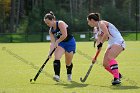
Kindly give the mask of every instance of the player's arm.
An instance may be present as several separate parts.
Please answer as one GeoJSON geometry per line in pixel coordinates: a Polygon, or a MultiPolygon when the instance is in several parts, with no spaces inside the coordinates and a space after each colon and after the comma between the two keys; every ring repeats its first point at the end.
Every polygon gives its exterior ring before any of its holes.
{"type": "Polygon", "coordinates": [[[97,34],[98,30],[97,27],[94,27],[93,31],[94,35],[93,38],[94,36],[94,48],[95,48],[98,38],[98,32],[97,34]]]}
{"type": "Polygon", "coordinates": [[[102,44],[108,39],[109,35],[108,30],[105,24],[103,23],[101,23],[100,26],[104,34],[103,35],[103,36],[98,35],[97,44],[97,48],[96,55],[93,57],[92,62],[93,63],[95,63],[98,55],[99,55],[99,54],[101,50],[102,44]]]}
{"type": "Polygon", "coordinates": [[[105,24],[102,22],[100,25],[101,28],[103,32],[104,33],[100,42],[104,43],[108,38],[109,37],[109,33],[107,28],[105,24]]]}
{"type": "MultiPolygon", "coordinates": [[[[95,63],[99,54],[101,50],[101,48],[97,48],[95,56],[93,56],[92,61],[92,63],[95,63]]],[[[102,39],[100,35],[98,35],[98,37],[96,41],[97,43],[97,47],[100,43],[101,39],[102,39]]]]}
{"type": "Polygon", "coordinates": [[[58,25],[58,26],[60,30],[62,35],[60,37],[56,42],[58,43],[64,40],[67,36],[67,30],[66,23],[65,23],[62,21],[60,21],[58,25]]]}
{"type": "Polygon", "coordinates": [[[53,34],[52,33],[50,28],[49,32],[50,38],[51,43],[50,41],[50,49],[49,54],[52,52],[55,47],[55,39],[53,34]]]}
{"type": "Polygon", "coordinates": [[[60,42],[64,40],[67,36],[67,34],[66,23],[62,22],[64,21],[59,21],[58,26],[60,30],[62,35],[61,34],[60,38],[55,41],[55,45],[53,46],[57,47],[60,42]]]}
{"type": "Polygon", "coordinates": [[[100,42],[97,46],[98,49],[102,47],[103,43],[108,39],[109,35],[108,30],[106,26],[102,21],[100,24],[101,31],[102,30],[103,31],[103,35],[100,40],[99,42],[100,42]]]}

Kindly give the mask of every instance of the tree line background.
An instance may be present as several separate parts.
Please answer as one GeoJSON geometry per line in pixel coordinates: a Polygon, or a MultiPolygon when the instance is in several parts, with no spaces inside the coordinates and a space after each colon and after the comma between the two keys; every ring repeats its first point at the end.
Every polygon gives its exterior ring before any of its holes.
{"type": "Polygon", "coordinates": [[[49,29],[48,28],[44,23],[43,19],[44,15],[50,11],[53,11],[56,17],[56,19],[60,20],[64,20],[70,27],[72,32],[82,32],[89,31],[92,29],[87,25],[87,21],[86,18],[89,12],[98,12],[101,14],[101,18],[105,20],[109,21],[115,25],[121,31],[133,31],[140,30],[140,1],[138,0],[0,0],[0,33],[26,33],[31,34],[29,33],[34,33],[47,32],[45,31],[49,29]]]}

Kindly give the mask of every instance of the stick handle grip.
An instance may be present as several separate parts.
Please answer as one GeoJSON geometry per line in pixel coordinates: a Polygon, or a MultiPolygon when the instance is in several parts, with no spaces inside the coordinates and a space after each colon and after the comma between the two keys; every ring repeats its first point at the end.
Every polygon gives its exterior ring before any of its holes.
{"type": "Polygon", "coordinates": [[[53,50],[49,55],[49,56],[53,56],[52,55],[56,49],[55,47],[53,50]]]}
{"type": "Polygon", "coordinates": [[[92,63],[96,63],[95,62],[101,50],[101,48],[99,48],[96,53],[95,57],[93,58],[92,63]]]}

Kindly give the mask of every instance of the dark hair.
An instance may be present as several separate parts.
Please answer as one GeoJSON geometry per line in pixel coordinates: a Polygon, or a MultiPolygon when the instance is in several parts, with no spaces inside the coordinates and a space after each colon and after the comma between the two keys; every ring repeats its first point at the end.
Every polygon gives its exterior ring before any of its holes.
{"type": "Polygon", "coordinates": [[[87,17],[89,20],[94,19],[96,21],[100,21],[100,14],[98,13],[90,13],[87,17]]]}
{"type": "Polygon", "coordinates": [[[45,15],[44,18],[44,19],[48,19],[51,20],[55,19],[54,13],[51,11],[45,15]]]}

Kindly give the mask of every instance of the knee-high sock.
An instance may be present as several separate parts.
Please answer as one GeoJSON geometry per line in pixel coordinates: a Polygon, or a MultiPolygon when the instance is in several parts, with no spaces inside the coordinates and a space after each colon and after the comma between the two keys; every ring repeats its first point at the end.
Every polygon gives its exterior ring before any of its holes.
{"type": "Polygon", "coordinates": [[[109,61],[109,65],[112,73],[114,77],[115,78],[119,78],[119,74],[117,61],[113,59],[109,61]]]}
{"type": "Polygon", "coordinates": [[[113,75],[112,71],[110,67],[111,66],[108,66],[104,68],[113,75]]]}
{"type": "Polygon", "coordinates": [[[67,74],[72,74],[73,63],[72,65],[72,62],[70,66],[67,66],[66,64],[67,74]]]}
{"type": "Polygon", "coordinates": [[[60,75],[60,60],[54,60],[54,65],[53,63],[55,75],[61,76],[60,75]]]}

